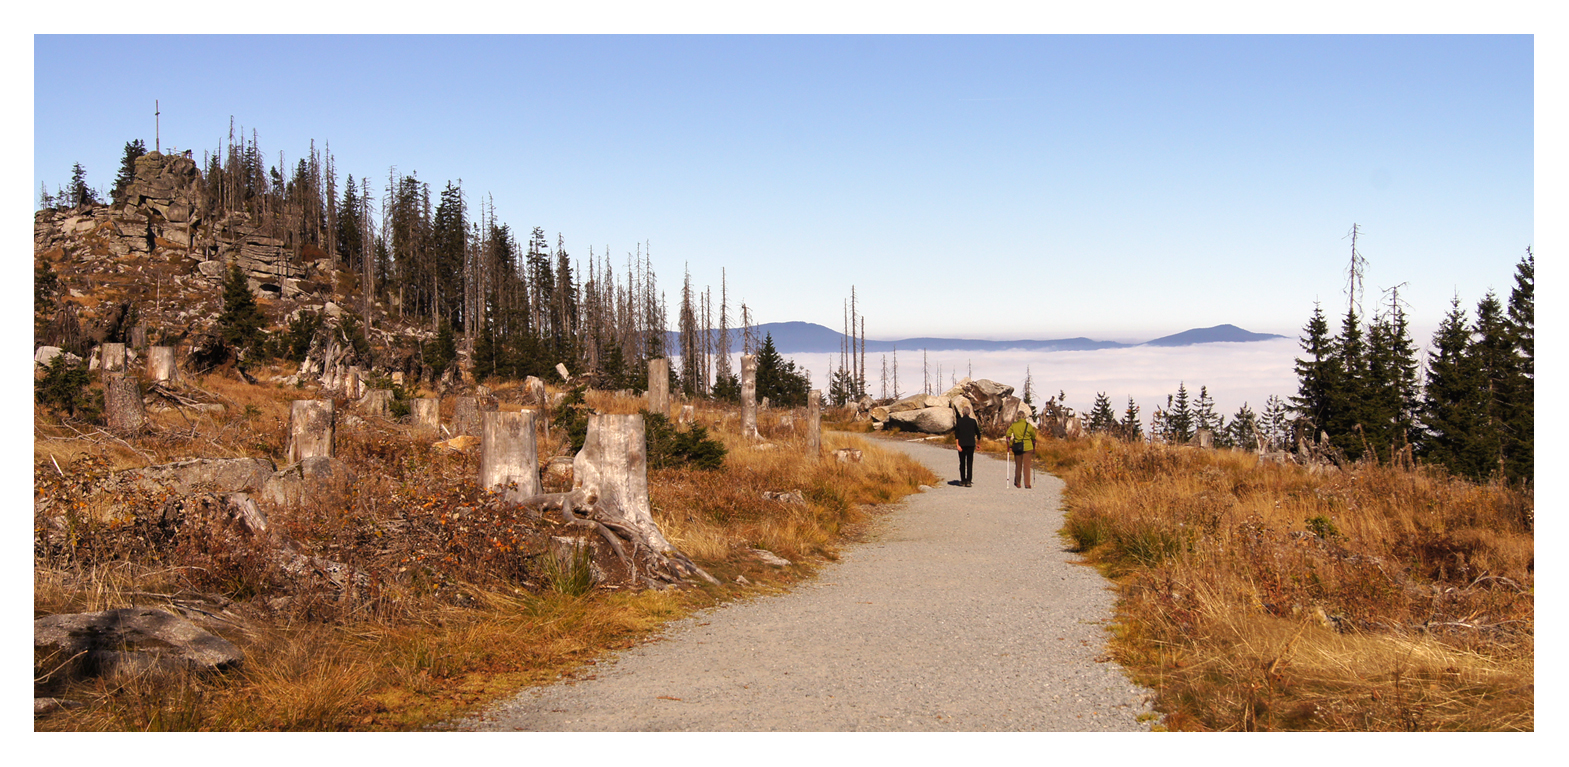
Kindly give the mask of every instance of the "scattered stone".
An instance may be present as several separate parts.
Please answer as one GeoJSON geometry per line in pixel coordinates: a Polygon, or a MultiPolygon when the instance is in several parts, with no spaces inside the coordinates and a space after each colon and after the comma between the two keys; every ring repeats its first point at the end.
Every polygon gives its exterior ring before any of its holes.
{"type": "Polygon", "coordinates": [[[746,586],[751,585],[751,582],[742,575],[738,575],[734,581],[739,585],[746,586]]]}
{"type": "Polygon", "coordinates": [[[78,701],[68,700],[51,697],[35,697],[34,714],[35,718],[49,715],[67,709],[81,708],[84,704],[78,701]]]}
{"type": "Polygon", "coordinates": [[[841,463],[858,463],[862,461],[862,453],[860,450],[851,448],[841,448],[834,451],[834,456],[837,461],[841,463]]]}
{"type": "Polygon", "coordinates": [[[766,491],[762,493],[763,499],[789,504],[804,505],[806,502],[802,493],[798,491],[766,491]]]}
{"type": "Polygon", "coordinates": [[[749,551],[765,564],[776,567],[789,567],[792,563],[788,560],[780,557],[766,550],[757,548],[753,548],[749,551]]]}

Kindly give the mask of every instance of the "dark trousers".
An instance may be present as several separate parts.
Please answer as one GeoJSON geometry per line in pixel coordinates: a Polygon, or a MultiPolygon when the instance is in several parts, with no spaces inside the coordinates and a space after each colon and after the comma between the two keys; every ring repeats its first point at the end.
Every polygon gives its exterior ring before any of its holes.
{"type": "Polygon", "coordinates": [[[959,461],[960,481],[967,483],[972,481],[973,477],[973,465],[976,449],[974,446],[966,447],[961,447],[959,451],[959,461]]]}

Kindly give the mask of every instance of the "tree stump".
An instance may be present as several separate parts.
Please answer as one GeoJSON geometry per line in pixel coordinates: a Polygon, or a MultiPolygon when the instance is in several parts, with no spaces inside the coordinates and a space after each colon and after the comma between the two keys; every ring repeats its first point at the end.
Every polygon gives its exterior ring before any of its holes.
{"type": "Polygon", "coordinates": [[[454,436],[468,435],[473,436],[480,436],[482,427],[481,416],[482,412],[495,412],[498,408],[498,404],[494,398],[486,396],[463,396],[456,399],[452,424],[452,432],[454,436]]]}
{"type": "Polygon", "coordinates": [[[682,406],[678,420],[682,424],[690,424],[694,422],[695,418],[695,409],[693,405],[688,404],[682,406]]]}
{"type": "Polygon", "coordinates": [[[367,415],[389,418],[391,414],[390,406],[393,399],[393,391],[386,389],[371,389],[366,392],[358,404],[362,411],[367,415]]]}
{"type": "Polygon", "coordinates": [[[756,374],[757,363],[755,354],[742,354],[741,360],[742,436],[750,438],[760,438],[757,428],[756,374]]]}
{"type": "Polygon", "coordinates": [[[110,430],[119,433],[128,433],[138,431],[146,422],[141,393],[136,379],[132,376],[122,373],[107,373],[104,380],[104,398],[107,422],[110,430]]]}
{"type": "Polygon", "coordinates": [[[364,394],[363,379],[363,369],[359,366],[349,366],[346,375],[343,386],[345,396],[350,399],[359,399],[364,394]]]}
{"type": "Polygon", "coordinates": [[[649,359],[648,366],[647,408],[650,413],[656,413],[668,417],[670,409],[669,380],[669,362],[668,358],[649,359]]]}
{"type": "Polygon", "coordinates": [[[652,518],[647,479],[647,453],[644,418],[640,415],[590,414],[584,446],[575,458],[573,467],[575,492],[585,492],[595,498],[591,519],[604,525],[633,544],[633,556],[644,553],[647,576],[672,583],[696,576],[713,583],[718,582],[670,544],[652,518]]]}
{"type": "Polygon", "coordinates": [[[528,410],[518,412],[490,411],[481,413],[481,450],[480,485],[484,490],[503,489],[506,500],[519,501],[539,494],[541,490],[538,468],[535,428],[535,412],[528,410]],[[516,482],[516,489],[505,489],[507,485],[516,482]]]}
{"type": "Polygon", "coordinates": [[[100,371],[107,381],[107,375],[126,372],[127,357],[125,344],[119,343],[104,343],[99,346],[100,371]]]}
{"type": "Polygon", "coordinates": [[[335,429],[333,400],[296,400],[292,402],[289,430],[289,441],[285,460],[287,464],[294,464],[306,458],[317,457],[333,457],[335,446],[334,439],[335,429]]]}
{"type": "Polygon", "coordinates": [[[821,412],[820,408],[821,396],[821,390],[813,390],[809,391],[807,409],[807,453],[814,458],[819,456],[821,452],[821,412]]]}
{"type": "Polygon", "coordinates": [[[416,429],[439,431],[440,427],[440,400],[436,398],[417,398],[410,400],[410,421],[416,429]]]}
{"type": "Polygon", "coordinates": [[[148,375],[151,380],[159,383],[172,381],[176,376],[175,353],[174,347],[166,346],[154,346],[149,349],[148,360],[148,375]]]}

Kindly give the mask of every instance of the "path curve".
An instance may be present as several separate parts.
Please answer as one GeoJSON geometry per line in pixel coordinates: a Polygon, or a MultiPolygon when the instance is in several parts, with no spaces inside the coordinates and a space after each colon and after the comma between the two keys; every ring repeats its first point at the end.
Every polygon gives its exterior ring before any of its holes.
{"type": "Polygon", "coordinates": [[[867,542],[847,547],[839,560],[790,593],[725,604],[672,624],[661,637],[591,666],[594,677],[527,690],[451,726],[467,730],[608,731],[1147,731],[1148,691],[1131,683],[1106,655],[1106,624],[1112,615],[1113,593],[1097,571],[1074,562],[1055,532],[1062,527],[1061,480],[1037,471],[1034,490],[1016,490],[1006,483],[1002,461],[978,456],[973,488],[946,484],[958,476],[955,450],[929,444],[879,440],[917,458],[944,480],[938,487],[906,498],[882,521],[867,542]]]}

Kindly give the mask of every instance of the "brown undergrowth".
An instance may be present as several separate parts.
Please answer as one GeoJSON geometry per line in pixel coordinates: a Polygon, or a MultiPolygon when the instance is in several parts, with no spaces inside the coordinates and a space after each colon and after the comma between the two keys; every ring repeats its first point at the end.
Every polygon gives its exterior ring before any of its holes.
{"type": "MultiPolygon", "coordinates": [[[[851,445],[864,451],[860,464],[806,459],[800,412],[770,410],[759,414],[760,443],[740,437],[738,411],[701,404],[695,418],[729,449],[722,470],[658,469],[649,474],[654,515],[669,539],[723,583],[642,592],[608,584],[575,597],[552,587],[552,569],[543,565],[549,536],[569,534],[477,490],[478,454],[432,448],[433,437],[381,419],[339,419],[336,454],[358,477],[342,498],[269,511],[269,525],[317,555],[359,574],[337,588],[291,582],[269,566],[265,544],[240,535],[206,510],[208,501],[121,485],[102,493],[118,470],[190,457],[265,457],[281,463],[289,400],[314,395],[307,389],[242,383],[217,376],[191,382],[228,404],[228,415],[157,413],[145,433],[129,438],[40,416],[35,427],[35,616],[144,605],[176,610],[236,643],[247,654],[242,669],[218,676],[102,678],[55,684],[35,657],[35,688],[85,705],[36,720],[38,730],[407,730],[431,727],[527,686],[567,676],[591,676],[597,657],[645,639],[667,621],[718,602],[773,591],[812,573],[867,516],[867,506],[896,500],[935,478],[914,462],[849,435],[826,434],[824,450],[851,445]],[[752,549],[764,549],[795,563],[783,569],[766,564],[752,549]]],[[[637,412],[643,399],[590,392],[589,405],[603,412],[637,412]]],[[[571,452],[560,427],[546,436],[540,423],[540,460],[571,452]]],[[[503,409],[516,409],[515,392],[502,390],[503,409]]]]}
{"type": "Polygon", "coordinates": [[[1166,728],[1181,730],[1506,731],[1533,730],[1534,602],[1533,500],[1529,489],[1466,482],[1429,467],[1410,470],[1370,464],[1313,474],[1296,465],[1260,464],[1253,453],[1125,443],[1099,438],[1075,442],[1044,440],[1037,451],[1043,466],[1065,478],[1069,512],[1063,537],[1117,580],[1120,594],[1115,656],[1140,682],[1154,688],[1166,728]]]}

